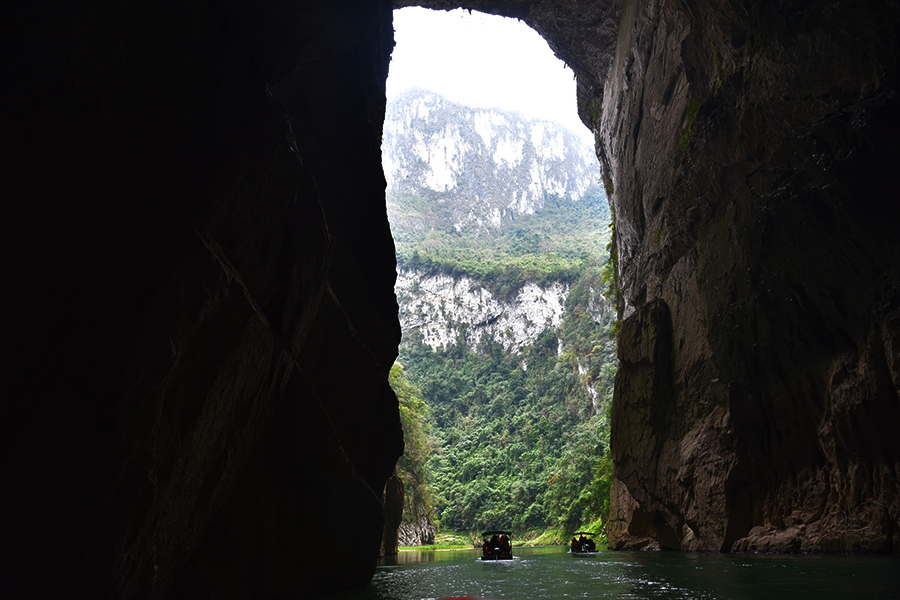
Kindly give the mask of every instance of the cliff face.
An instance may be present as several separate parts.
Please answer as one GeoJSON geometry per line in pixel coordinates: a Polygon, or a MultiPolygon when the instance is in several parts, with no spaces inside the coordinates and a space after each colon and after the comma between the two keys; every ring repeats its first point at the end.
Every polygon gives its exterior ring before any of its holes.
{"type": "Polygon", "coordinates": [[[394,231],[425,227],[438,227],[475,230],[490,230],[515,220],[519,216],[540,211],[550,196],[580,200],[600,180],[600,169],[591,147],[575,134],[552,122],[527,120],[518,114],[494,109],[471,108],[454,104],[431,92],[412,90],[389,102],[384,127],[382,154],[388,193],[388,211],[394,231]],[[397,208],[397,195],[411,195],[441,204],[442,212],[451,215],[447,222],[426,222],[414,219],[397,208]]]}
{"type": "Polygon", "coordinates": [[[8,315],[17,322],[4,345],[14,353],[6,379],[0,440],[7,514],[2,564],[11,588],[35,597],[157,597],[169,595],[251,597],[300,595],[307,587],[361,585],[370,578],[382,538],[382,489],[403,449],[397,404],[386,380],[400,336],[393,286],[396,268],[385,207],[379,143],[385,103],[384,86],[392,40],[389,2],[327,3],[295,0],[271,3],[138,2],[105,8],[96,2],[10,9],[4,69],[3,182],[11,266],[6,285],[15,307],[8,315]]]}
{"type": "Polygon", "coordinates": [[[474,349],[485,335],[509,351],[517,351],[523,346],[532,343],[546,328],[557,328],[561,323],[569,290],[569,285],[557,283],[542,287],[534,283],[527,283],[509,301],[499,298],[473,280],[467,277],[454,278],[446,275],[426,276],[411,270],[399,272],[396,288],[399,300],[401,325],[404,331],[421,333],[424,343],[436,350],[442,350],[459,342],[461,325],[465,342],[470,349],[474,349]]]}
{"type": "Polygon", "coordinates": [[[725,7],[707,14],[625,12],[622,32],[632,38],[632,65],[625,55],[612,69],[621,83],[616,98],[604,96],[601,147],[622,166],[613,172],[616,196],[625,331],[620,348],[622,368],[613,426],[617,468],[618,545],[625,547],[647,544],[702,550],[829,551],[898,551],[900,512],[897,496],[898,428],[898,239],[889,164],[897,160],[896,44],[896,5],[874,4],[852,9],[834,6],[815,14],[793,5],[773,12],[725,7]],[[616,139],[608,132],[636,119],[651,135],[616,139]],[[625,89],[631,76],[654,85],[625,89]],[[637,423],[634,414],[658,415],[658,421],[637,423]],[[648,345],[659,358],[648,368],[648,345]],[[660,40],[643,42],[649,27],[660,40]],[[666,57],[675,45],[682,60],[666,57]],[[748,16],[765,26],[752,28],[748,16]]]}
{"type": "Polygon", "coordinates": [[[408,3],[447,9],[460,6],[521,18],[538,30],[578,76],[580,115],[596,132],[597,150],[615,211],[622,329],[612,431],[616,477],[611,545],[617,548],[656,547],[704,550],[887,552],[900,550],[898,483],[900,412],[900,239],[896,228],[900,215],[892,168],[898,161],[898,6],[896,2],[846,3],[641,2],[476,1],[408,3]]]}
{"type": "Polygon", "coordinates": [[[897,5],[885,3],[811,11],[801,3],[768,9],[728,4],[685,14],[672,5],[625,6],[615,58],[600,110],[599,149],[610,163],[615,196],[624,328],[619,351],[621,363],[613,421],[618,548],[653,544],[681,549],[872,552],[900,550],[897,467],[900,451],[894,432],[900,424],[898,353],[898,214],[889,166],[897,160],[897,5]]]}

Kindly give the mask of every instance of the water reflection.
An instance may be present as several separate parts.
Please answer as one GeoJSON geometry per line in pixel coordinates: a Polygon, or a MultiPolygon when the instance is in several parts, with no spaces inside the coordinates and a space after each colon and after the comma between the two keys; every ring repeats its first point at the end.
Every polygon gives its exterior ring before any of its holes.
{"type": "Polygon", "coordinates": [[[478,550],[409,553],[377,568],[372,584],[362,589],[321,597],[330,600],[421,600],[466,595],[481,598],[530,600],[557,599],[732,600],[845,600],[859,598],[898,598],[900,587],[900,557],[790,556],[691,554],[652,552],[605,552],[589,557],[575,557],[566,553],[565,547],[514,549],[515,559],[511,561],[479,561],[478,550]]]}
{"type": "MultiPolygon", "coordinates": [[[[461,559],[478,559],[482,553],[479,547],[470,549],[430,551],[404,551],[395,556],[380,558],[377,566],[388,566],[428,562],[444,562],[457,561],[461,559]]],[[[566,546],[547,546],[541,547],[514,548],[513,553],[516,557],[546,555],[544,554],[557,554],[568,551],[566,546]]]]}
{"type": "Polygon", "coordinates": [[[395,556],[381,558],[378,562],[378,566],[389,566],[415,563],[451,561],[470,556],[476,559],[479,555],[479,550],[474,548],[467,550],[423,551],[405,551],[395,556]]]}

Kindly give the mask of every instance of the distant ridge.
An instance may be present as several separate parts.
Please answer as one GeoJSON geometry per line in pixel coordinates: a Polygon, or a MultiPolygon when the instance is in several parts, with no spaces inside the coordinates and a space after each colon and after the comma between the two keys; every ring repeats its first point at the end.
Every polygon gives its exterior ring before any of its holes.
{"type": "MultiPolygon", "coordinates": [[[[494,109],[470,108],[449,101],[438,94],[420,89],[410,89],[388,102],[382,145],[382,157],[387,183],[389,212],[396,207],[395,200],[400,194],[439,201],[450,211],[452,224],[457,230],[496,228],[520,215],[538,212],[549,197],[556,196],[580,200],[600,179],[600,169],[592,148],[582,138],[558,124],[543,120],[530,120],[517,113],[494,109]]],[[[402,226],[403,215],[393,214],[390,221],[402,226]]]]}

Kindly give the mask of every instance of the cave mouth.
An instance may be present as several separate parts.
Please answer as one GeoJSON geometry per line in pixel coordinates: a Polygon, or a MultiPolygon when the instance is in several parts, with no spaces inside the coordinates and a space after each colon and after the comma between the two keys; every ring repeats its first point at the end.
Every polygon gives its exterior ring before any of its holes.
{"type": "Polygon", "coordinates": [[[474,108],[496,108],[519,113],[528,118],[554,121],[592,142],[592,134],[582,122],[576,109],[576,88],[574,72],[552,49],[541,34],[520,19],[474,10],[441,10],[411,6],[393,10],[394,44],[386,84],[388,101],[410,88],[430,90],[457,104],[474,108]]]}
{"type": "MultiPolygon", "coordinates": [[[[545,448],[546,460],[576,462],[561,446],[560,439],[580,436],[581,472],[565,467],[569,495],[586,487],[608,444],[608,407],[613,385],[615,350],[608,334],[615,308],[596,291],[609,240],[609,212],[591,134],[577,115],[575,77],[539,34],[521,21],[483,13],[406,8],[394,12],[396,42],[387,81],[388,101],[382,139],[382,158],[387,184],[386,200],[398,261],[397,293],[403,337],[392,377],[404,417],[418,410],[406,379],[414,380],[432,415],[440,451],[450,453],[448,438],[473,449],[464,460],[483,466],[457,473],[438,457],[428,462],[427,479],[438,479],[446,528],[459,529],[548,529],[551,518],[536,488],[547,487],[548,468],[513,479],[509,465],[542,462],[537,447],[545,448]],[[477,508],[492,503],[482,496],[484,484],[518,489],[519,514],[530,516],[515,523],[510,511],[477,508]],[[519,440],[502,456],[481,452],[479,440],[498,437],[519,440]],[[442,490],[453,482],[473,491],[478,499],[452,498],[442,490]],[[434,374],[443,371],[462,383],[438,389],[434,374]],[[515,426],[498,427],[491,421],[516,420],[515,426]],[[536,421],[564,421],[556,429],[536,421]],[[501,461],[505,467],[497,471],[484,466],[501,461]],[[483,356],[490,369],[470,357],[483,356]],[[483,433],[473,436],[462,422],[483,433]],[[504,391],[493,382],[510,381],[504,391]],[[426,298],[443,298],[439,306],[426,298]]],[[[405,512],[417,515],[401,525],[401,545],[433,544],[433,530],[422,524],[424,511],[407,495],[405,512]]],[[[398,465],[406,489],[422,487],[411,473],[425,467],[411,463],[410,455],[428,455],[421,448],[422,431],[404,421],[407,452],[398,465]]],[[[580,513],[570,518],[570,533],[589,526],[580,513]]],[[[576,498],[554,498],[568,507],[576,498]]]]}
{"type": "MultiPolygon", "coordinates": [[[[410,1],[253,3],[127,3],[117,9],[54,0],[19,4],[10,12],[7,60],[4,184],[12,215],[11,312],[24,326],[10,328],[11,361],[0,458],[11,485],[6,573],[49,598],[80,589],[95,597],[177,596],[180,582],[226,596],[288,596],[311,585],[363,585],[371,577],[387,504],[379,496],[403,449],[397,401],[386,380],[401,337],[394,288],[396,261],[385,212],[380,140],[390,53],[392,8],[410,1]],[[322,548],[345,535],[357,535],[365,548],[337,562],[322,548]]],[[[617,246],[622,250],[623,364],[618,376],[617,425],[617,527],[622,549],[644,542],[627,531],[634,506],[664,518],[684,550],[718,550],[752,526],[732,547],[752,551],[851,552],[900,551],[897,504],[900,249],[893,173],[898,162],[898,8],[896,2],[830,3],[827,10],[809,12],[803,2],[755,3],[653,3],[469,1],[526,20],[577,73],[578,112],[597,134],[596,149],[616,202],[617,246]],[[671,353],[672,369],[653,370],[657,353],[671,353]],[[672,336],[657,335],[663,322],[672,324],[672,336]]]]}
{"type": "MultiPolygon", "coordinates": [[[[891,465],[899,451],[884,428],[897,424],[897,264],[896,203],[883,203],[893,185],[888,174],[896,161],[897,5],[883,2],[808,14],[800,5],[695,7],[614,2],[577,3],[566,9],[556,3],[480,2],[464,3],[526,20],[577,73],[578,114],[596,132],[596,151],[615,210],[616,288],[622,324],[614,417],[616,458],[615,533],[619,550],[660,542],[630,526],[635,510],[661,516],[683,551],[721,550],[844,552],[897,550],[895,497],[898,482],[891,465]],[[864,498],[851,490],[877,490],[864,498]],[[659,334],[671,322],[672,336],[659,334]]],[[[451,3],[397,0],[393,6],[430,5],[445,8],[451,3]]]]}

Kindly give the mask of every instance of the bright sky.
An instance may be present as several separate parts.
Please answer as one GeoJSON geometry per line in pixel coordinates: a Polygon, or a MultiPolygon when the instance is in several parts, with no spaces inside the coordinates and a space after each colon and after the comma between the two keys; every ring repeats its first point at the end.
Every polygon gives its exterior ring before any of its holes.
{"type": "Polygon", "coordinates": [[[528,118],[554,121],[585,138],[592,144],[592,135],[577,117],[575,82],[573,72],[558,59],[540,35],[519,20],[457,9],[449,12],[412,7],[394,10],[395,47],[392,54],[386,92],[389,99],[414,86],[433,91],[456,103],[479,108],[497,108],[522,114],[528,118]]]}

